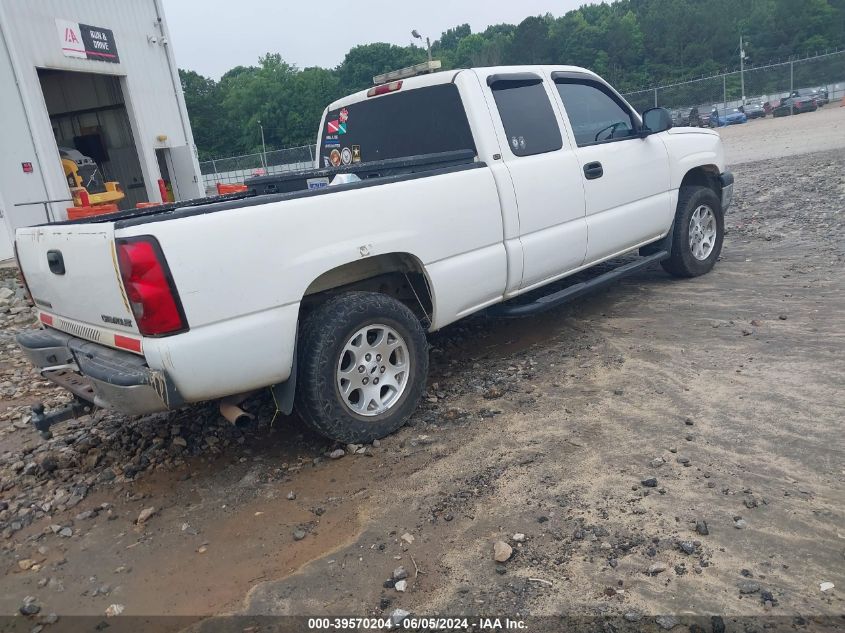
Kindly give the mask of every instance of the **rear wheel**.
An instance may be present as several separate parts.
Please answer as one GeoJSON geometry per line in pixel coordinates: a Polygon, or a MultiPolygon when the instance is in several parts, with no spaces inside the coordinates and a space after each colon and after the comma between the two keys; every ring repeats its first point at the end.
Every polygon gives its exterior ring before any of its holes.
{"type": "Polygon", "coordinates": [[[721,252],[724,235],[724,222],[720,199],[713,190],[701,186],[681,187],[673,231],[671,257],[662,262],[663,268],[672,275],[680,277],[695,277],[709,272],[713,267],[721,252]]]}
{"type": "Polygon", "coordinates": [[[348,443],[369,442],[395,431],[404,424],[416,408],[425,386],[428,368],[427,341],[419,321],[409,308],[397,300],[383,294],[366,292],[349,292],[334,297],[317,307],[305,321],[299,344],[296,408],[303,420],[316,431],[332,439],[348,443]]]}

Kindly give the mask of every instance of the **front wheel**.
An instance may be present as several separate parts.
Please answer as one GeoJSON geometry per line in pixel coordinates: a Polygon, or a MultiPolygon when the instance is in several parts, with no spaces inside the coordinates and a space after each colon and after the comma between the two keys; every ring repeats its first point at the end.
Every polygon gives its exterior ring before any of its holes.
{"type": "Polygon", "coordinates": [[[679,200],[673,229],[671,257],[661,262],[664,269],[672,275],[680,277],[695,277],[709,272],[713,267],[721,252],[724,236],[724,222],[720,199],[712,189],[706,187],[681,187],[679,194],[679,200]]]}
{"type": "Polygon", "coordinates": [[[427,342],[420,321],[406,305],[386,295],[367,292],[348,292],[333,297],[317,307],[305,321],[298,347],[298,367],[296,409],[303,421],[314,430],[329,438],[348,443],[366,443],[385,436],[401,427],[416,408],[426,384],[428,368],[427,342]]]}

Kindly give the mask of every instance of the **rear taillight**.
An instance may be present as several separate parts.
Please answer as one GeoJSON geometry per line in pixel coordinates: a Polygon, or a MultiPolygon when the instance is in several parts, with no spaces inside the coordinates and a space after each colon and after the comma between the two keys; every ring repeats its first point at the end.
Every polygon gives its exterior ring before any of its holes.
{"type": "Polygon", "coordinates": [[[17,245],[15,241],[13,248],[15,260],[17,265],[18,277],[19,281],[23,287],[25,292],[26,299],[30,306],[34,305],[34,301],[25,278],[19,258],[18,254],[17,245]]]}
{"type": "Polygon", "coordinates": [[[367,93],[367,97],[372,97],[381,95],[400,90],[402,86],[402,81],[400,80],[377,86],[370,89],[367,93]]]}
{"type": "Polygon", "coordinates": [[[157,240],[152,235],[116,240],[117,257],[123,284],[140,332],[145,336],[160,336],[186,331],[188,327],[182,307],[166,261],[157,240]]]}

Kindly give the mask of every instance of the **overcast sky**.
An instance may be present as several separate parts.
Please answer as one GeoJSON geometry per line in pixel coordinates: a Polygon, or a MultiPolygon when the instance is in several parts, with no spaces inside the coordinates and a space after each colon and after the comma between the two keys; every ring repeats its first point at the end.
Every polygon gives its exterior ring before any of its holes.
{"type": "Polygon", "coordinates": [[[527,16],[551,13],[558,17],[588,0],[429,0],[425,3],[396,0],[331,0],[322,2],[277,0],[163,0],[178,66],[217,79],[233,66],[256,64],[259,56],[267,52],[279,52],[284,60],[300,67],[316,66],[333,67],[339,64],[348,50],[355,45],[383,41],[405,46],[412,41],[410,30],[415,29],[434,40],[446,29],[468,22],[474,32],[483,31],[489,24],[518,23],[527,16]]]}

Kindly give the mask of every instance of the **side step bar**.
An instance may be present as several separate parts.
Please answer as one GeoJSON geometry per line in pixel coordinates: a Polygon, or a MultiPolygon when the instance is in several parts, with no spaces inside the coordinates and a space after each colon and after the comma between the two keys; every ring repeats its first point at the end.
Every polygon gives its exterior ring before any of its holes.
{"type": "Polygon", "coordinates": [[[623,265],[587,281],[574,284],[554,293],[540,297],[535,302],[524,304],[512,304],[504,303],[493,306],[487,310],[490,315],[498,317],[513,318],[533,315],[547,311],[580,296],[616,281],[669,257],[669,252],[665,250],[660,251],[623,265]]]}

